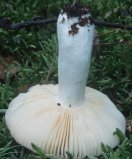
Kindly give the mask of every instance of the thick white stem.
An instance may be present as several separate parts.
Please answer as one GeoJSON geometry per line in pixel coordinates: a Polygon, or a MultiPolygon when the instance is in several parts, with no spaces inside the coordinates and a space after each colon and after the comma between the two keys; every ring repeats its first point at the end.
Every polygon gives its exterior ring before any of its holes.
{"type": "MultiPolygon", "coordinates": [[[[77,106],[84,101],[85,97],[85,91],[86,83],[88,75],[90,64],[92,48],[94,36],[94,25],[90,25],[88,22],[88,24],[84,26],[80,26],[78,23],[78,17],[70,17],[70,18],[65,14],[60,14],[58,19],[57,26],[57,31],[59,47],[58,67],[59,85],[59,96],[58,98],[59,102],[67,106],[77,106]],[[76,26],[71,29],[71,27],[73,24],[76,26]]],[[[88,17],[91,15],[86,15],[82,17],[84,18],[88,17]]]]}

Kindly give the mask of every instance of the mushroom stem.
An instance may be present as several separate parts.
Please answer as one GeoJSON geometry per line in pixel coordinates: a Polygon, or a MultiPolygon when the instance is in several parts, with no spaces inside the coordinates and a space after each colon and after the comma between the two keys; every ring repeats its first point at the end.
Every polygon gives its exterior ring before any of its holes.
{"type": "MultiPolygon", "coordinates": [[[[79,24],[80,20],[79,17],[68,17],[66,13],[62,14],[60,14],[58,20],[57,25],[57,29],[59,48],[58,66],[59,86],[59,94],[58,98],[59,102],[65,105],[65,106],[69,106],[73,107],[74,106],[78,106],[84,101],[85,97],[85,91],[86,83],[88,75],[90,64],[92,48],[94,36],[94,25],[89,23],[91,22],[88,20],[87,24],[83,25],[79,24]]],[[[81,17],[83,22],[84,18],[85,18],[85,20],[89,18],[90,14],[86,14],[81,17]]]]}

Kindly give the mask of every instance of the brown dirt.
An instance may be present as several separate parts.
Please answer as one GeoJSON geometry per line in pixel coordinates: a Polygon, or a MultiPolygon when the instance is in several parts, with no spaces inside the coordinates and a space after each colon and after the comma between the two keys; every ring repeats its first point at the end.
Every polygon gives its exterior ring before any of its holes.
{"type": "Polygon", "coordinates": [[[89,8],[87,7],[82,6],[78,4],[73,5],[69,4],[63,7],[62,15],[64,13],[65,13],[70,17],[80,17],[81,16],[89,13],[89,8]]]}

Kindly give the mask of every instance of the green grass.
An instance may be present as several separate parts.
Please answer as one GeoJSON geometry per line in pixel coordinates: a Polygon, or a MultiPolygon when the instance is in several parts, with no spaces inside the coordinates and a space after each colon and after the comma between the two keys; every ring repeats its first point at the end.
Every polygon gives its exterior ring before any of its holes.
{"type": "MultiPolygon", "coordinates": [[[[55,158],[55,156],[46,156],[39,148],[34,145],[35,153],[31,152],[17,144],[12,138],[5,124],[4,115],[10,101],[21,92],[25,92],[30,86],[40,83],[58,83],[57,70],[57,57],[58,51],[56,33],[56,25],[52,24],[44,27],[34,27],[27,29],[22,29],[18,31],[11,31],[0,28],[0,64],[5,65],[4,77],[0,81],[0,159],[34,159],[55,158]],[[3,64],[4,60],[7,56],[12,56],[16,59],[14,62],[3,64]],[[15,68],[15,73],[11,73],[10,67],[15,68]]],[[[132,122],[132,49],[131,44],[132,32],[126,30],[102,28],[97,28],[100,43],[99,47],[95,46],[95,51],[92,57],[91,67],[87,84],[91,87],[95,88],[107,94],[116,105],[119,110],[123,113],[126,118],[127,122],[132,122]],[[119,43],[123,41],[123,44],[119,43]]],[[[46,18],[53,18],[58,16],[61,7],[66,3],[71,1],[68,0],[62,0],[64,1],[57,0],[53,1],[49,0],[40,1],[42,0],[26,1],[18,0],[12,1],[14,0],[7,1],[1,0],[0,7],[0,16],[8,16],[15,22],[24,21],[36,16],[40,16],[46,18]]],[[[120,0],[93,0],[82,0],[81,2],[86,5],[90,5],[94,17],[97,19],[105,20],[113,22],[117,22],[125,24],[130,24],[131,18],[129,14],[131,0],[122,1],[120,0]]],[[[125,138],[118,129],[117,133],[121,141],[120,145],[113,150],[110,147],[102,146],[104,154],[98,157],[88,157],[91,159],[131,159],[132,153],[131,151],[132,147],[132,136],[130,131],[127,131],[125,138]]],[[[69,159],[73,158],[71,154],[68,153],[69,159]]]]}

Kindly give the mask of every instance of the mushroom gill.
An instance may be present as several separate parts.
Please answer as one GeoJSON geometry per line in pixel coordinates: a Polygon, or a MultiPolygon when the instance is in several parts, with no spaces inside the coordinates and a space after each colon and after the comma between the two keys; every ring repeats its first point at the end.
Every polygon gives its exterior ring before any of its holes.
{"type": "Polygon", "coordinates": [[[56,97],[58,93],[58,85],[37,85],[30,88],[30,90],[26,93],[22,93],[11,102],[9,108],[6,113],[6,122],[11,134],[15,139],[16,141],[29,149],[33,150],[31,144],[32,143],[40,147],[45,153],[50,154],[54,154],[61,158],[66,158],[66,151],[74,154],[75,158],[80,159],[87,155],[98,155],[101,153],[101,149],[100,145],[102,142],[114,148],[119,142],[116,136],[113,135],[113,133],[117,127],[122,130],[124,130],[125,123],[124,118],[107,96],[96,90],[88,87],[86,87],[86,93],[85,102],[81,105],[77,107],[66,107],[62,105],[58,107],[56,97]]]}

